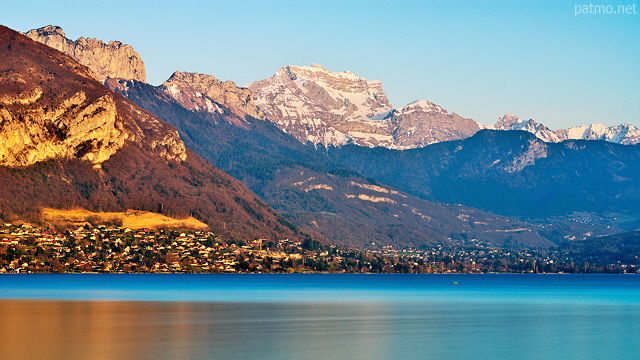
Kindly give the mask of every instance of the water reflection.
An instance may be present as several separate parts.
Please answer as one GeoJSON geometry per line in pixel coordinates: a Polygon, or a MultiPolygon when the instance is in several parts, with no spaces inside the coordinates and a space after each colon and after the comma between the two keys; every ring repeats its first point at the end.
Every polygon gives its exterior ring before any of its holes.
{"type": "Polygon", "coordinates": [[[307,304],[303,305],[276,304],[272,305],[170,302],[33,301],[0,300],[0,317],[3,323],[0,329],[0,336],[3,340],[3,358],[58,359],[192,359],[317,358],[323,356],[345,358],[376,358],[375,354],[386,353],[384,339],[379,338],[377,330],[384,326],[378,323],[382,318],[379,307],[368,306],[307,304]]]}
{"type": "Polygon", "coordinates": [[[441,303],[429,301],[393,303],[384,302],[314,303],[238,303],[8,300],[0,300],[2,358],[15,359],[316,359],[324,358],[359,359],[419,358],[423,359],[464,358],[484,359],[505,358],[533,359],[552,358],[583,359],[640,358],[640,349],[635,343],[639,335],[640,311],[639,306],[555,304],[483,304],[464,302],[441,303]]]}

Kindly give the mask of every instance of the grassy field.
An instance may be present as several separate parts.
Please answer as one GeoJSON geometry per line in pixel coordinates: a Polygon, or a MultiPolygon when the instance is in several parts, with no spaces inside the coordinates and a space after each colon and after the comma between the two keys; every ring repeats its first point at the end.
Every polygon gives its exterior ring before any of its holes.
{"type": "Polygon", "coordinates": [[[98,223],[111,224],[115,224],[132,229],[139,229],[146,228],[150,229],[167,228],[184,228],[200,230],[208,230],[207,225],[192,217],[177,219],[171,218],[161,214],[146,211],[128,210],[125,212],[93,212],[83,209],[64,210],[48,208],[42,208],[42,217],[44,221],[54,224],[72,225],[77,226],[82,225],[88,222],[94,224],[98,223]]]}

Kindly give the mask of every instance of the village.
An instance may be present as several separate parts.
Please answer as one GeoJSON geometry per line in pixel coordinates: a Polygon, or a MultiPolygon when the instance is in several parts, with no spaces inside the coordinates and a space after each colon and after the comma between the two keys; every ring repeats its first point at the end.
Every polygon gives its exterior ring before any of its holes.
{"type": "Polygon", "coordinates": [[[556,250],[509,250],[492,248],[487,244],[453,247],[438,245],[428,249],[397,249],[391,246],[385,246],[378,250],[359,250],[323,244],[311,239],[302,241],[257,239],[248,241],[224,241],[214,233],[205,231],[165,229],[160,230],[144,229],[135,230],[113,225],[92,226],[88,223],[73,230],[62,231],[37,227],[25,223],[17,225],[7,223],[0,225],[0,273],[270,273],[318,272],[337,273],[341,272],[356,273],[584,273],[638,273],[637,264],[610,263],[602,264],[589,263],[556,250]]]}

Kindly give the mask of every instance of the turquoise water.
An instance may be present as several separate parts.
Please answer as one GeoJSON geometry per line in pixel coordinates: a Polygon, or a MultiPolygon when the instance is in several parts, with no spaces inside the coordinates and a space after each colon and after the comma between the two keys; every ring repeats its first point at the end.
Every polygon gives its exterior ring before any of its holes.
{"type": "Polygon", "coordinates": [[[0,337],[3,341],[1,358],[62,359],[316,359],[324,358],[345,359],[627,359],[640,358],[640,277],[625,275],[332,275],[325,274],[253,275],[12,275],[0,276],[0,337]]]}

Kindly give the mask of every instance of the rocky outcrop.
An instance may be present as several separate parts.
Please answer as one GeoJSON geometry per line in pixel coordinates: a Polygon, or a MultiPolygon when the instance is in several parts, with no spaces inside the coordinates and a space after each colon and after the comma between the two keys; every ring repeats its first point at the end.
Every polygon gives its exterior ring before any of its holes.
{"type": "Polygon", "coordinates": [[[438,142],[462,139],[469,137],[476,133],[481,127],[478,123],[471,119],[464,118],[454,113],[450,114],[441,107],[426,100],[419,100],[395,111],[394,112],[393,118],[397,124],[394,129],[394,142],[395,148],[403,149],[410,148],[420,148],[438,142]]]}
{"type": "Polygon", "coordinates": [[[436,142],[465,138],[475,133],[480,127],[475,121],[451,114],[436,105],[424,100],[417,101],[402,108],[394,109],[388,100],[380,81],[369,81],[350,72],[333,72],[315,64],[310,67],[298,66],[287,66],[282,68],[271,78],[254,82],[247,86],[253,91],[258,106],[266,113],[268,119],[274,122],[284,131],[294,136],[302,142],[338,146],[350,143],[368,147],[379,146],[396,149],[404,149],[420,147],[436,142]]]}
{"type": "Polygon", "coordinates": [[[238,87],[234,82],[230,81],[223,82],[210,75],[185,72],[175,72],[162,86],[163,90],[172,97],[185,108],[194,111],[204,111],[214,113],[222,113],[224,108],[226,108],[241,118],[248,116],[258,119],[264,120],[266,115],[257,107],[254,101],[251,90],[238,87]]]}
{"type": "MultiPolygon", "coordinates": [[[[15,102],[5,98],[1,103],[9,106],[0,110],[0,123],[2,127],[0,134],[0,165],[9,166],[26,166],[51,158],[80,158],[97,165],[109,159],[117,150],[123,146],[128,137],[121,122],[117,120],[116,106],[112,98],[107,95],[94,100],[88,100],[86,94],[81,91],[67,98],[57,106],[38,106],[38,100],[31,102],[28,111],[14,111],[11,107],[15,102]]],[[[20,103],[23,107],[28,104],[20,103]]]]}
{"type": "Polygon", "coordinates": [[[130,45],[122,43],[118,41],[111,41],[107,43],[94,38],[86,38],[82,37],[74,41],[67,38],[62,28],[53,25],[49,25],[44,27],[28,31],[26,35],[32,39],[54,48],[68,55],[80,63],[90,68],[94,73],[98,80],[103,81],[107,78],[121,78],[141,81],[146,82],[146,73],[143,61],[140,56],[130,45]]]}
{"type": "Polygon", "coordinates": [[[163,158],[170,161],[185,161],[186,150],[176,131],[150,115],[126,103],[94,79],[90,70],[67,56],[46,46],[32,46],[6,28],[2,33],[2,61],[0,65],[0,107],[0,166],[23,167],[50,159],[81,159],[97,167],[109,159],[128,142],[138,143],[150,148],[163,158]]]}

